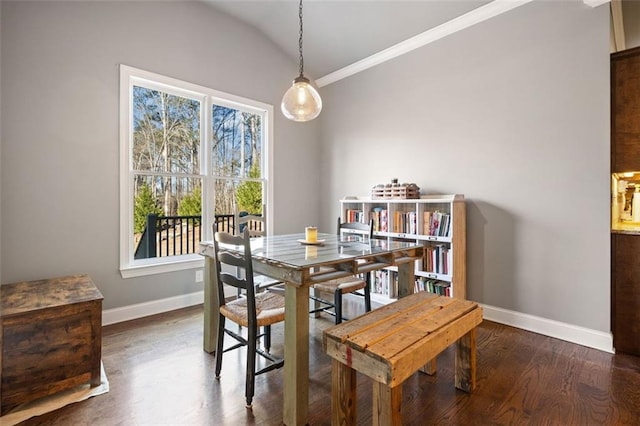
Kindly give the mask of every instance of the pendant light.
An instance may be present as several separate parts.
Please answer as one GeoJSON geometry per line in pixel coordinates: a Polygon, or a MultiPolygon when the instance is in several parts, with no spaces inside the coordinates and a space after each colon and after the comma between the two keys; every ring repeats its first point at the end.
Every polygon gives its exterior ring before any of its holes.
{"type": "Polygon", "coordinates": [[[299,19],[300,23],[299,36],[299,76],[294,79],[293,84],[284,95],[281,104],[281,109],[286,118],[294,121],[301,122],[309,121],[314,119],[320,114],[322,107],[322,101],[316,89],[311,85],[309,80],[303,74],[303,69],[304,65],[303,56],[303,31],[302,8],[303,10],[302,0],[300,0],[299,11],[299,19]]]}

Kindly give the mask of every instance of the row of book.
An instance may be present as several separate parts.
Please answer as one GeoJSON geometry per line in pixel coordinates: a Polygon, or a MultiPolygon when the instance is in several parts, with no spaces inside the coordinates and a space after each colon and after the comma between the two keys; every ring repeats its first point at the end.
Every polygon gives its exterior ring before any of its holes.
{"type": "Polygon", "coordinates": [[[396,211],[394,213],[393,232],[398,233],[413,234],[417,234],[417,220],[416,222],[417,215],[415,211],[408,212],[396,211]]]}
{"type": "MultiPolygon", "coordinates": [[[[377,270],[372,273],[372,279],[370,291],[374,294],[378,294],[390,298],[398,298],[398,275],[395,271],[384,270],[377,270]]],[[[414,292],[423,291],[427,291],[438,295],[451,296],[451,283],[419,276],[415,278],[414,288],[414,292]]]]}
{"type": "Polygon", "coordinates": [[[372,271],[372,277],[370,292],[373,293],[382,295],[389,298],[397,298],[398,290],[398,274],[393,271],[384,269],[380,270],[372,271]]]}
{"type": "Polygon", "coordinates": [[[378,207],[373,208],[370,214],[370,217],[373,221],[373,231],[388,232],[388,210],[378,207]]]}
{"type": "Polygon", "coordinates": [[[448,275],[452,269],[452,252],[449,246],[444,244],[437,244],[439,245],[427,246],[425,248],[425,253],[423,261],[423,270],[427,272],[431,272],[448,275]]]}
{"type": "Polygon", "coordinates": [[[364,213],[362,210],[354,209],[347,209],[345,212],[345,216],[346,222],[357,222],[366,223],[366,221],[364,213]]]}
{"type": "Polygon", "coordinates": [[[414,289],[414,292],[425,291],[436,294],[451,297],[451,285],[450,283],[434,279],[430,279],[425,277],[416,277],[414,289]]]}
{"type": "MultiPolygon", "coordinates": [[[[391,226],[389,224],[388,210],[381,207],[375,207],[371,211],[368,219],[373,220],[373,231],[401,233],[408,234],[419,234],[418,228],[417,213],[413,211],[408,212],[398,211],[393,212],[393,220],[391,226]]],[[[422,235],[437,236],[450,236],[451,223],[451,216],[449,213],[425,211],[423,214],[423,227],[421,231],[422,235]]],[[[357,222],[366,223],[367,219],[363,211],[358,209],[346,209],[345,214],[346,222],[357,222]]]]}
{"type": "Polygon", "coordinates": [[[450,228],[450,214],[437,211],[431,212],[427,211],[423,213],[423,227],[425,235],[438,236],[449,236],[450,228]]]}

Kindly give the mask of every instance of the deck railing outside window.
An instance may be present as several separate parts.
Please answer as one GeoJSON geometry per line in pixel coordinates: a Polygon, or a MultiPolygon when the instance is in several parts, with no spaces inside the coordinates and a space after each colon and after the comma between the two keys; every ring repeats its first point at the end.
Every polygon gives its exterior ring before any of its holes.
{"type": "MultiPolygon", "coordinates": [[[[202,239],[201,216],[158,216],[154,214],[148,214],[145,228],[135,250],[135,259],[170,256],[197,253],[199,243],[202,239]]],[[[235,234],[234,214],[215,214],[215,231],[221,231],[235,234]]],[[[250,229],[260,229],[262,222],[250,222],[250,229]]]]}

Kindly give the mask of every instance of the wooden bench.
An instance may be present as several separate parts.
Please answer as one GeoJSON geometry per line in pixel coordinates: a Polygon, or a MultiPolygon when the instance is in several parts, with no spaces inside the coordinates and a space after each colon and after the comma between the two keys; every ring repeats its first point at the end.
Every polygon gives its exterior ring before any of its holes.
{"type": "Polygon", "coordinates": [[[350,321],[325,330],[323,336],[323,346],[326,353],[333,358],[332,369],[332,425],[356,425],[356,371],[373,378],[373,425],[401,425],[402,383],[409,377],[453,343],[457,342],[455,369],[455,387],[469,393],[475,388],[476,350],[476,326],[482,322],[482,308],[475,302],[439,296],[426,292],[421,292],[406,297],[350,321]]]}

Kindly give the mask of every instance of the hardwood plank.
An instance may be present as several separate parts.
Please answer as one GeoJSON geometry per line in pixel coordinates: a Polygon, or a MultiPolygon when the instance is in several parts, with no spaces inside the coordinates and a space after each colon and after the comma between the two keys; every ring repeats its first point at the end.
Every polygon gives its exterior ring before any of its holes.
{"type": "MultiPolygon", "coordinates": [[[[640,414],[640,357],[621,354],[614,355],[485,320],[477,328],[477,387],[471,395],[454,389],[455,346],[438,355],[438,375],[413,374],[402,386],[402,418],[407,426],[453,424],[467,425],[508,423],[508,419],[529,419],[523,423],[534,424],[574,425],[594,424],[601,425],[636,424],[640,414]],[[508,397],[511,415],[506,415],[501,404],[508,397]],[[512,403],[519,398],[528,400],[528,405],[512,403]],[[532,373],[545,380],[531,380],[532,373]]],[[[85,425],[107,426],[137,424],[242,425],[280,425],[283,419],[282,390],[284,376],[282,368],[257,377],[253,410],[244,408],[244,379],[245,351],[235,351],[225,354],[221,379],[213,379],[214,357],[202,350],[203,308],[196,307],[103,327],[103,361],[110,383],[110,392],[26,421],[23,426],[45,425],[50,426],[85,425]]],[[[333,326],[333,317],[323,317],[310,321],[309,424],[314,425],[329,425],[331,421],[331,359],[322,351],[322,331],[333,326]]],[[[372,380],[357,374],[356,424],[363,425],[372,424],[372,380]]],[[[272,351],[279,356],[283,355],[284,328],[279,325],[272,328],[272,351]]],[[[350,317],[361,311],[361,299],[353,298],[354,303],[346,303],[350,317]]]]}
{"type": "Polygon", "coordinates": [[[419,292],[415,298],[403,298],[390,305],[386,305],[354,318],[346,323],[337,325],[327,330],[327,333],[344,342],[347,338],[351,338],[354,334],[354,330],[360,333],[364,332],[370,328],[375,328],[383,320],[391,320],[394,316],[390,314],[395,312],[397,316],[403,315],[403,311],[408,311],[412,309],[416,311],[423,310],[425,301],[440,299],[437,295],[426,292],[419,292]]]}
{"type": "MultiPolygon", "coordinates": [[[[436,328],[434,325],[439,322],[437,317],[442,314],[442,308],[450,305],[456,301],[451,298],[437,298],[422,306],[418,305],[407,311],[403,311],[389,318],[383,318],[372,323],[356,334],[351,333],[349,339],[352,343],[354,347],[364,350],[375,345],[380,341],[394,335],[401,333],[399,340],[403,342],[403,346],[409,346],[419,339],[426,333],[433,332],[436,328]]],[[[454,313],[446,312],[447,318],[452,316],[457,317],[465,314],[460,309],[456,309],[454,313]]]]}

